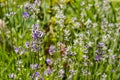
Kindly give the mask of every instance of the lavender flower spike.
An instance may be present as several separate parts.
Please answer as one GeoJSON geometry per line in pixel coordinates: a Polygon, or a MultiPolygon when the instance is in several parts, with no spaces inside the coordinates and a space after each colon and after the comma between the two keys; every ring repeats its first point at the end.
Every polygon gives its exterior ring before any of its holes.
{"type": "Polygon", "coordinates": [[[55,53],[55,48],[52,44],[49,48],[49,54],[52,55],[53,55],[54,51],[55,53]]]}
{"type": "Polygon", "coordinates": [[[40,75],[39,71],[38,73],[37,71],[35,74],[36,77],[39,77],[40,75]]]}
{"type": "Polygon", "coordinates": [[[95,58],[96,61],[100,61],[100,56],[98,55],[96,55],[95,58]]]}
{"type": "Polygon", "coordinates": [[[25,46],[27,47],[25,48],[29,48],[29,42],[26,42],[25,46]]]}
{"type": "Polygon", "coordinates": [[[49,66],[50,65],[52,64],[52,60],[48,58],[47,57],[46,62],[49,66]]]}
{"type": "Polygon", "coordinates": [[[24,18],[28,18],[29,16],[28,12],[24,12],[23,15],[24,18]]]}
{"type": "Polygon", "coordinates": [[[104,43],[100,42],[99,44],[98,42],[98,48],[103,48],[104,47],[104,43]]]}
{"type": "Polygon", "coordinates": [[[19,48],[15,48],[15,53],[18,53],[19,52],[19,48]]]}

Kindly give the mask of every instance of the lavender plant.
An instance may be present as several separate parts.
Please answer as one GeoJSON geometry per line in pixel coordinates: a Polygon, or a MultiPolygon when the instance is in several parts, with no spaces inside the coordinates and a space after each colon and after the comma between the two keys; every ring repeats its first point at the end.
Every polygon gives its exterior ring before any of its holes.
{"type": "Polygon", "coordinates": [[[120,8],[119,6],[119,2],[114,2],[107,0],[49,0],[15,0],[17,1],[11,0],[2,0],[0,3],[0,43],[0,73],[1,71],[0,78],[2,80],[59,80],[120,80],[120,54],[119,56],[120,50],[120,31],[119,12],[120,8]]]}

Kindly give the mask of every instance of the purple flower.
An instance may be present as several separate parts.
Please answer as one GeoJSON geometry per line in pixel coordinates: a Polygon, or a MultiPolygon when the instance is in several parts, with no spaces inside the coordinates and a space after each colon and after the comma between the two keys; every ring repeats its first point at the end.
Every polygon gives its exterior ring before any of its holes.
{"type": "Polygon", "coordinates": [[[46,62],[49,66],[50,65],[52,64],[52,60],[48,58],[47,57],[46,62]]]}
{"type": "Polygon", "coordinates": [[[101,60],[101,56],[100,55],[96,55],[95,59],[96,61],[100,61],[101,60]]]}
{"type": "Polygon", "coordinates": [[[44,34],[43,32],[38,29],[39,28],[39,24],[34,24],[32,27],[32,38],[34,39],[38,39],[39,37],[39,41],[40,39],[41,41],[44,34]]]}
{"type": "Polygon", "coordinates": [[[34,0],[34,4],[38,6],[42,5],[41,4],[41,0],[34,0]]]}
{"type": "Polygon", "coordinates": [[[39,65],[37,64],[31,64],[30,67],[34,70],[39,68],[39,65]]]}
{"type": "Polygon", "coordinates": [[[47,70],[45,70],[44,72],[44,76],[45,74],[47,77],[48,73],[47,75],[47,70]]]}
{"type": "Polygon", "coordinates": [[[29,16],[28,12],[24,12],[23,15],[24,18],[28,18],[29,16]]]}
{"type": "Polygon", "coordinates": [[[38,79],[40,75],[40,74],[37,70],[36,72],[32,74],[32,78],[35,80],[39,80],[38,79]]]}
{"type": "Polygon", "coordinates": [[[104,43],[100,42],[98,44],[98,48],[103,48],[104,47],[104,43]]]}
{"type": "Polygon", "coordinates": [[[18,53],[19,52],[19,48],[15,48],[15,53],[18,53]]]}
{"type": "Polygon", "coordinates": [[[27,47],[25,48],[29,48],[29,42],[26,42],[25,46],[27,47]]]}
{"type": "Polygon", "coordinates": [[[48,69],[48,74],[51,74],[52,73],[52,69],[48,69]]]}
{"type": "Polygon", "coordinates": [[[40,75],[39,71],[38,73],[37,71],[35,74],[35,77],[39,77],[40,75]]]}
{"type": "Polygon", "coordinates": [[[37,68],[40,66],[38,64],[34,64],[34,67],[37,68]]]}
{"type": "Polygon", "coordinates": [[[53,55],[53,54],[55,51],[55,46],[53,45],[52,44],[49,48],[49,54],[52,55],[53,55]]]}
{"type": "Polygon", "coordinates": [[[95,52],[96,52],[97,55],[99,52],[98,48],[95,52]]]}
{"type": "Polygon", "coordinates": [[[37,44],[33,42],[32,45],[32,49],[35,53],[37,50],[37,44]]]}
{"type": "Polygon", "coordinates": [[[42,31],[40,31],[38,27],[39,27],[39,24],[33,24],[32,27],[32,34],[31,35],[33,40],[32,41],[30,45],[31,48],[32,46],[32,50],[33,52],[42,51],[42,47],[41,46],[43,38],[42,38],[44,34],[42,31]]]}
{"type": "Polygon", "coordinates": [[[34,28],[37,29],[39,28],[39,24],[37,22],[35,25],[34,23],[34,28]]]}
{"type": "Polygon", "coordinates": [[[105,52],[103,49],[101,52],[102,56],[105,52]]]}
{"type": "Polygon", "coordinates": [[[38,37],[39,37],[37,33],[36,32],[33,36],[34,39],[38,39],[38,37]]]}
{"type": "Polygon", "coordinates": [[[41,39],[44,35],[45,34],[41,31],[38,31],[39,35],[40,38],[41,36],[41,39]]]}
{"type": "Polygon", "coordinates": [[[39,24],[37,23],[35,24],[33,24],[32,27],[32,33],[36,33],[34,32],[39,30],[39,24]]]}
{"type": "Polygon", "coordinates": [[[30,4],[29,3],[25,3],[24,7],[26,8],[24,9],[29,9],[30,4]]]}
{"type": "Polygon", "coordinates": [[[44,72],[44,75],[48,76],[49,75],[52,73],[52,69],[48,67],[44,72]]]}

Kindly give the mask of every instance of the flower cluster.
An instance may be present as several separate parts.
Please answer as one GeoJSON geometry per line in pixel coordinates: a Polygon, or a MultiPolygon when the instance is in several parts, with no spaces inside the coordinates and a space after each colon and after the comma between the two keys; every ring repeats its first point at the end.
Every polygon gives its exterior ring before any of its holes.
{"type": "MultiPolygon", "coordinates": [[[[32,27],[32,32],[31,36],[32,34],[32,39],[33,39],[31,43],[32,50],[33,52],[37,52],[41,51],[41,46],[44,35],[44,33],[43,32],[39,30],[39,25],[38,24],[34,24],[32,27]]],[[[27,43],[29,42],[26,43],[28,47],[28,45],[27,43]]]]}
{"type": "Polygon", "coordinates": [[[31,4],[27,2],[24,4],[24,8],[29,11],[36,13],[37,13],[41,10],[37,8],[41,6],[41,0],[35,0],[34,3],[31,4]]]}
{"type": "Polygon", "coordinates": [[[96,61],[100,61],[103,60],[103,56],[105,52],[104,51],[103,49],[105,45],[103,44],[105,43],[100,43],[102,42],[98,43],[98,49],[96,50],[96,54],[95,59],[96,61]]]}

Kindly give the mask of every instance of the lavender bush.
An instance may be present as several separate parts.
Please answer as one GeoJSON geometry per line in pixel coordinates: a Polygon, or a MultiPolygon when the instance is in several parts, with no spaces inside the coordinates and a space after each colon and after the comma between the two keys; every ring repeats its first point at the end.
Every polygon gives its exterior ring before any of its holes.
{"type": "Polygon", "coordinates": [[[0,3],[0,64],[1,62],[0,69],[0,80],[119,80],[120,78],[120,44],[120,6],[119,1],[101,0],[1,0],[0,3]]]}

